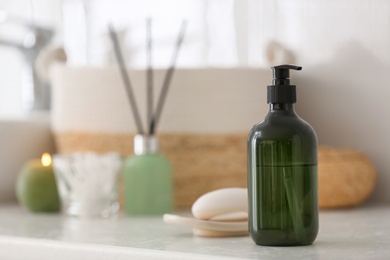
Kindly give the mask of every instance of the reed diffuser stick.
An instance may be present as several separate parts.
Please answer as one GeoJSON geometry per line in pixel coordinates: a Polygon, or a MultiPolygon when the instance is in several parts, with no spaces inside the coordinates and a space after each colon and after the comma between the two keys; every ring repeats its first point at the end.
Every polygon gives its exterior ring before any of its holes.
{"type": "Polygon", "coordinates": [[[147,125],[149,129],[149,135],[153,134],[152,133],[152,127],[153,99],[153,78],[152,57],[152,19],[148,17],[147,22],[147,35],[146,39],[147,43],[147,125]]]}
{"type": "Polygon", "coordinates": [[[144,134],[144,132],[140,116],[138,110],[131,83],[122,53],[120,47],[118,39],[115,31],[112,24],[109,24],[108,27],[110,34],[111,39],[113,43],[116,56],[119,65],[122,78],[123,81],[127,92],[128,98],[133,114],[137,129],[139,134],[144,134]]]}
{"type": "Polygon", "coordinates": [[[177,58],[182,42],[184,38],[187,22],[183,20],[181,28],[175,47],[172,57],[170,66],[165,75],[165,76],[162,88],[157,105],[152,122],[150,126],[151,131],[149,132],[153,135],[156,131],[160,116],[161,116],[162,111],[163,107],[169,87],[175,68],[175,66],[177,58]]]}

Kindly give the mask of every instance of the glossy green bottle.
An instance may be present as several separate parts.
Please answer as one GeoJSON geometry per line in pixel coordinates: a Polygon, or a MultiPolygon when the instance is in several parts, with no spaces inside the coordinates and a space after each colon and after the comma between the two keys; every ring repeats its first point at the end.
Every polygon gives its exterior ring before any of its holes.
{"type": "Polygon", "coordinates": [[[298,116],[294,110],[294,104],[296,100],[296,91],[294,85],[290,85],[289,74],[289,69],[301,70],[301,67],[289,65],[280,65],[272,68],[274,73],[273,85],[268,86],[267,100],[270,106],[270,110],[265,119],[253,127],[248,136],[248,177],[249,227],[251,236],[256,244],[267,246],[290,246],[309,245],[313,243],[317,236],[319,223],[318,222],[317,137],[312,127],[298,116]]]}
{"type": "Polygon", "coordinates": [[[154,136],[136,135],[134,139],[134,155],[128,158],[125,163],[124,172],[124,204],[126,213],[132,215],[162,214],[172,212],[173,206],[172,168],[170,162],[158,152],[158,139],[154,136]]]}

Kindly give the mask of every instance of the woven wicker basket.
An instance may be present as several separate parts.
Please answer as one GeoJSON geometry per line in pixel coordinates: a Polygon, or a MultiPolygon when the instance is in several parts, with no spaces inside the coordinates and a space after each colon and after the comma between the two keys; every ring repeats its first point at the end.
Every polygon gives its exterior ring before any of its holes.
{"type": "Polygon", "coordinates": [[[364,201],[370,196],[374,189],[376,181],[376,171],[374,166],[370,160],[363,153],[359,151],[348,149],[339,149],[327,147],[321,147],[319,150],[319,204],[321,208],[332,208],[356,206],[364,201]]]}
{"type": "MultiPolygon", "coordinates": [[[[190,207],[195,200],[204,193],[217,189],[227,187],[246,187],[247,181],[247,150],[246,145],[247,133],[239,134],[159,134],[161,153],[167,156],[174,166],[174,187],[175,195],[174,199],[176,207],[190,207]]],[[[376,175],[374,167],[364,154],[358,151],[321,147],[319,151],[319,204],[321,208],[347,207],[357,205],[365,200],[372,193],[375,183],[376,175]]],[[[116,151],[125,156],[132,154],[133,146],[133,135],[123,134],[80,132],[63,132],[55,134],[60,153],[66,154],[83,151],[94,151],[98,153],[104,153],[112,151],[116,151]]]]}
{"type": "MultiPolygon", "coordinates": [[[[201,195],[212,190],[230,186],[242,187],[246,187],[246,135],[208,135],[174,134],[159,134],[159,140],[161,153],[165,155],[173,164],[174,188],[174,198],[176,207],[189,207],[201,195]]],[[[79,133],[71,132],[65,133],[57,133],[56,138],[60,153],[67,154],[82,151],[93,151],[99,153],[104,153],[112,151],[116,151],[125,156],[129,156],[133,151],[133,135],[125,134],[79,133]]]]}

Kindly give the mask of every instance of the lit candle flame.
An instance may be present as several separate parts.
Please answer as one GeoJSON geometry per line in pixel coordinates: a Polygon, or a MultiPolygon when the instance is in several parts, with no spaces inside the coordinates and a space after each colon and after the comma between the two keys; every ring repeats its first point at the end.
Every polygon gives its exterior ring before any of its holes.
{"type": "Polygon", "coordinates": [[[41,158],[42,165],[46,167],[51,165],[51,161],[52,161],[51,157],[49,153],[43,153],[42,157],[41,158]]]}

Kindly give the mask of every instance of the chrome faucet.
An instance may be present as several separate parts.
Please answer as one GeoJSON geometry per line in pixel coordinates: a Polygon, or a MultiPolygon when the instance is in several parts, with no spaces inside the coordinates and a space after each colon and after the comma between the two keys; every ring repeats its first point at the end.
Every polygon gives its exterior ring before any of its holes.
{"type": "Polygon", "coordinates": [[[0,39],[0,45],[16,48],[22,53],[27,66],[23,76],[22,85],[22,98],[24,109],[35,111],[36,110],[50,110],[50,86],[37,77],[35,69],[35,63],[40,51],[48,45],[54,36],[54,31],[51,29],[38,26],[33,22],[25,20],[25,19],[10,15],[5,11],[0,11],[0,24],[4,22],[8,22],[25,27],[28,31],[24,36],[21,43],[9,41],[5,39],[0,39]]]}

